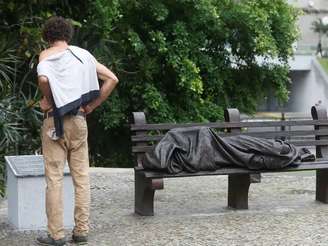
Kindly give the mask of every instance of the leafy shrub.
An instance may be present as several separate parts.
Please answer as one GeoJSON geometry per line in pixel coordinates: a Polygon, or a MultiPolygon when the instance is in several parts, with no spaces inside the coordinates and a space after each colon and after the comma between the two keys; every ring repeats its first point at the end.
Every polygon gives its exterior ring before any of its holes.
{"type": "Polygon", "coordinates": [[[28,72],[22,76],[19,69],[23,68],[24,64],[21,60],[15,53],[16,52],[12,45],[12,42],[5,39],[2,39],[0,50],[0,85],[1,89],[0,96],[0,176],[0,196],[4,195],[4,177],[5,173],[4,156],[7,155],[30,153],[35,150],[40,146],[40,139],[35,137],[38,135],[38,129],[40,124],[39,113],[35,106],[39,96],[36,89],[36,85],[28,81],[28,72]]]}

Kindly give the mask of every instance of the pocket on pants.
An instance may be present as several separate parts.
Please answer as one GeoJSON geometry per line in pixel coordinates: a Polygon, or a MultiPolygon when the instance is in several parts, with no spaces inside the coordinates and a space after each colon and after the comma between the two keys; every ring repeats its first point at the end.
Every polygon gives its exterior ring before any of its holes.
{"type": "Polygon", "coordinates": [[[53,118],[46,118],[48,119],[44,119],[43,122],[41,129],[41,133],[42,141],[46,136],[47,138],[47,131],[52,128],[54,128],[54,125],[53,118]]]}
{"type": "Polygon", "coordinates": [[[73,139],[78,140],[82,140],[87,138],[88,131],[86,119],[84,117],[80,116],[76,116],[74,117],[73,118],[73,126],[72,133],[71,135],[73,139]]]}
{"type": "Polygon", "coordinates": [[[80,129],[87,129],[87,123],[85,117],[81,116],[76,116],[73,118],[74,124],[75,126],[80,129]]]}

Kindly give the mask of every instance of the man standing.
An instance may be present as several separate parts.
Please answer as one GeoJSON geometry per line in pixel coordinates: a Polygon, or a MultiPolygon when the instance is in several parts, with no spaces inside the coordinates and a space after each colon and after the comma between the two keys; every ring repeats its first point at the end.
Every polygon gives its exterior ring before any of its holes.
{"type": "Polygon", "coordinates": [[[90,196],[88,147],[87,138],[88,131],[85,116],[89,114],[109,96],[117,84],[118,79],[108,68],[101,64],[87,51],[79,47],[68,45],[73,35],[72,25],[64,18],[55,16],[50,18],[45,24],[43,30],[43,39],[49,43],[49,48],[40,53],[38,68],[38,84],[44,98],[40,101],[40,106],[45,115],[42,128],[42,147],[45,165],[46,187],[46,211],[48,222],[48,236],[36,238],[39,245],[62,245],[66,243],[63,224],[63,203],[62,199],[64,165],[67,159],[73,181],[75,192],[75,202],[74,217],[75,225],[72,237],[73,242],[80,244],[87,244],[89,228],[89,214],[90,196]],[[98,77],[104,82],[99,90],[98,77]]]}

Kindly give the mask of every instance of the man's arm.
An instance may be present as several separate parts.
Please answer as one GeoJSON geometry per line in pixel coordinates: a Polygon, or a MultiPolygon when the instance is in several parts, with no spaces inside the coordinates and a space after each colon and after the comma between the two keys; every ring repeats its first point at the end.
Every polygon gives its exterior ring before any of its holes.
{"type": "Polygon", "coordinates": [[[46,76],[39,76],[38,79],[38,84],[41,92],[44,97],[43,98],[40,102],[40,107],[43,112],[50,110],[52,107],[52,95],[48,79],[46,76]]]}
{"type": "Polygon", "coordinates": [[[46,76],[39,76],[38,79],[38,83],[40,90],[42,94],[47,100],[50,104],[52,101],[52,94],[48,79],[46,76]]]}
{"type": "MultiPolygon", "coordinates": [[[[42,100],[40,102],[40,106],[42,111],[47,111],[52,108],[52,103],[53,101],[51,89],[49,83],[48,77],[44,76],[38,76],[38,85],[43,96],[42,100]]],[[[49,55],[47,50],[45,50],[41,52],[39,56],[39,63],[49,55]]]]}
{"type": "Polygon", "coordinates": [[[119,80],[118,79],[112,71],[110,70],[105,66],[97,62],[96,67],[97,74],[99,79],[103,80],[103,84],[101,87],[100,92],[100,96],[88,104],[85,108],[85,112],[88,114],[90,113],[96,108],[103,102],[104,102],[111,93],[116,86],[119,80]]]}

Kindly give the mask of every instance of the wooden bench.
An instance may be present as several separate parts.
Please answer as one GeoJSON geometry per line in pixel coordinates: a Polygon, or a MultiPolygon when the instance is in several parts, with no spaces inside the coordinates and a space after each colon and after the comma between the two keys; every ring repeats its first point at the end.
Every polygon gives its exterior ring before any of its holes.
{"type": "Polygon", "coordinates": [[[131,124],[132,139],[132,151],[136,158],[135,167],[135,213],[146,216],[150,216],[154,214],[154,196],[155,190],[164,189],[163,179],[168,178],[191,177],[195,176],[216,175],[228,175],[228,206],[237,209],[248,209],[248,193],[252,175],[257,175],[264,173],[316,170],[316,200],[328,204],[328,122],[326,109],[321,106],[315,106],[311,108],[312,119],[298,120],[287,120],[255,122],[241,122],[238,109],[229,109],[225,110],[225,122],[199,123],[177,124],[147,124],[144,112],[133,112],[134,124],[131,124]],[[182,172],[177,174],[171,174],[155,171],[145,170],[142,165],[142,160],[145,153],[152,150],[156,144],[164,135],[169,129],[180,127],[189,127],[192,126],[206,126],[217,130],[220,136],[228,136],[241,134],[270,139],[285,139],[297,146],[302,146],[310,148],[315,148],[317,158],[315,162],[305,162],[298,166],[289,167],[275,171],[269,170],[254,171],[244,168],[224,168],[213,171],[203,171],[195,173],[182,172]]]}

